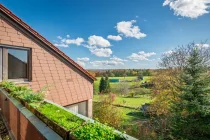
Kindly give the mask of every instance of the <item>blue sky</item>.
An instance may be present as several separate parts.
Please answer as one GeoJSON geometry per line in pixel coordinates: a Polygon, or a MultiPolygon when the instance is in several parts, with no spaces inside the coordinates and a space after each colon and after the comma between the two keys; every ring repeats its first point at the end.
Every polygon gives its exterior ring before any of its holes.
{"type": "Polygon", "coordinates": [[[185,45],[193,41],[196,43],[210,39],[210,21],[209,6],[210,0],[182,0],[29,0],[25,1],[9,0],[0,0],[0,2],[28,24],[72,58],[86,68],[92,68],[96,69],[103,68],[156,68],[161,54],[162,54],[171,50],[179,45],[185,45]]]}

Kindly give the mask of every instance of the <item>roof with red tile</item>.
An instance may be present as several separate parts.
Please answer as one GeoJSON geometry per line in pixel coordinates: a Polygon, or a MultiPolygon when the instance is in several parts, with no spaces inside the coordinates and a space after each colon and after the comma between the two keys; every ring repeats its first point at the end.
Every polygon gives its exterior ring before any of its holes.
{"type": "Polygon", "coordinates": [[[26,30],[28,31],[41,41],[56,52],[65,59],[71,64],[77,68],[79,70],[89,77],[90,79],[95,80],[97,79],[93,76],[87,71],[78,64],[64,53],[55,46],[41,35],[33,29],[18,17],[15,15],[9,10],[1,4],[0,5],[0,9],[2,12],[8,16],[26,30]]]}

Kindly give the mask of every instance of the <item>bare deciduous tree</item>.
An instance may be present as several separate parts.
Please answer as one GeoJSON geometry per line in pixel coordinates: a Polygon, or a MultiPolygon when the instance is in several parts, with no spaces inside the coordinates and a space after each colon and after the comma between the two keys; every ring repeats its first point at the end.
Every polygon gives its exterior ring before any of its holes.
{"type": "Polygon", "coordinates": [[[126,82],[120,82],[117,86],[116,88],[117,92],[121,94],[122,95],[127,95],[129,93],[129,89],[130,87],[128,83],[126,82]]]}
{"type": "Polygon", "coordinates": [[[161,62],[159,64],[160,67],[163,68],[175,68],[182,69],[185,65],[186,67],[187,60],[190,55],[193,51],[194,49],[198,49],[200,57],[201,55],[203,59],[203,63],[209,66],[210,64],[210,47],[205,44],[206,43],[196,44],[194,42],[192,43],[191,43],[186,46],[178,46],[175,50],[170,52],[171,53],[166,53],[162,55],[161,62]]]}

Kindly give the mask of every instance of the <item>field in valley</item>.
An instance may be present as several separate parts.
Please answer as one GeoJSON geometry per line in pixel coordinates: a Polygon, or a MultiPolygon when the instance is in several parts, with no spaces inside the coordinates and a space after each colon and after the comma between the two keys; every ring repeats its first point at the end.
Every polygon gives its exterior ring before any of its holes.
{"type": "MultiPolygon", "coordinates": [[[[101,77],[99,77],[95,78],[97,79],[94,83],[94,94],[98,94],[99,92],[99,86],[101,77]]],[[[113,79],[126,80],[131,81],[137,79],[137,77],[136,76],[132,76],[130,77],[109,77],[109,79],[113,79]]],[[[139,84],[142,83],[146,81],[148,82],[149,81],[151,77],[149,76],[144,76],[144,79],[139,82],[139,84]]],[[[115,88],[119,82],[113,83],[115,82],[110,82],[110,84],[111,88],[115,88]]],[[[133,82],[129,82],[127,83],[131,86],[137,83],[133,82]]]]}
{"type": "MultiPolygon", "coordinates": [[[[131,98],[133,97],[129,97],[117,96],[114,102],[114,104],[119,104],[127,106],[129,106],[137,108],[144,104],[145,103],[150,103],[151,101],[151,97],[148,95],[144,95],[142,96],[138,96],[131,98]]],[[[95,101],[99,101],[101,96],[99,95],[94,95],[94,99],[95,101]]]]}
{"type": "MultiPolygon", "coordinates": [[[[137,95],[134,97],[130,97],[129,94],[127,95],[122,96],[120,93],[117,93],[113,92],[116,87],[117,89],[117,87],[120,82],[110,82],[111,89],[111,93],[112,92],[116,94],[116,97],[113,103],[115,105],[119,105],[131,107],[136,108],[136,109],[129,108],[123,107],[116,107],[122,114],[124,120],[122,126],[126,127],[125,128],[129,126],[133,126],[135,128],[138,124],[139,121],[143,121],[146,119],[148,119],[148,117],[143,114],[140,110],[140,108],[143,104],[147,103],[151,103],[152,99],[150,94],[142,95],[137,95]]],[[[130,88],[132,88],[133,85],[137,85],[140,86],[144,81],[149,82],[149,81],[151,77],[149,76],[144,76],[144,79],[140,81],[136,82],[137,77],[109,77],[109,79],[118,79],[121,81],[128,81],[125,83],[129,84],[130,88]]],[[[105,97],[103,96],[109,96],[107,95],[98,95],[99,91],[99,86],[101,77],[97,77],[97,81],[94,82],[94,101],[99,101],[105,97]]],[[[134,136],[136,137],[139,135],[137,134],[132,132],[128,132],[129,134],[134,136]]],[[[132,90],[132,89],[129,89],[130,93],[132,90]]],[[[141,87],[139,87],[138,88],[134,88],[137,89],[141,87]]]]}

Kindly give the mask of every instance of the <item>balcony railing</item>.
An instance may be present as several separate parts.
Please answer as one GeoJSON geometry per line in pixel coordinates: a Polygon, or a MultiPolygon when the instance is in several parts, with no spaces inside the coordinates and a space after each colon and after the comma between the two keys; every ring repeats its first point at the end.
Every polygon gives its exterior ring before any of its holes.
{"type": "MultiPolygon", "coordinates": [[[[94,120],[84,116],[71,111],[63,107],[48,100],[44,100],[43,104],[48,104],[50,105],[57,110],[61,111],[68,114],[73,117],[71,119],[75,119],[79,122],[81,121],[78,126],[72,129],[68,129],[65,124],[63,125],[59,122],[52,118],[52,115],[47,115],[43,113],[38,109],[24,100],[18,97],[14,98],[15,97],[10,96],[8,92],[2,88],[0,88],[0,104],[1,112],[7,121],[12,133],[16,139],[51,139],[49,140],[57,139],[55,140],[64,139],[77,139],[77,133],[85,133],[83,135],[87,134],[92,133],[85,129],[91,128],[93,130],[101,129],[100,133],[105,133],[101,135],[103,139],[108,139],[109,135],[111,136],[110,139],[120,139],[135,140],[137,139],[125,134],[124,134],[105,125],[99,123],[94,120]]],[[[54,112],[58,114],[61,112],[54,112]]],[[[98,133],[95,130],[94,133],[98,133]]],[[[82,140],[82,137],[78,138],[82,140]]]]}

